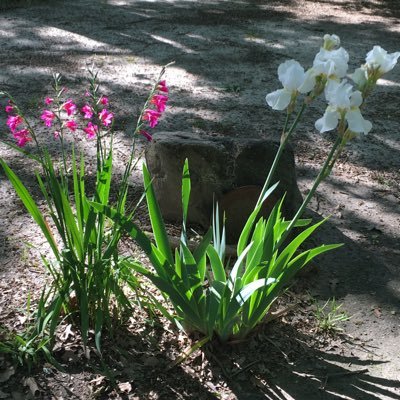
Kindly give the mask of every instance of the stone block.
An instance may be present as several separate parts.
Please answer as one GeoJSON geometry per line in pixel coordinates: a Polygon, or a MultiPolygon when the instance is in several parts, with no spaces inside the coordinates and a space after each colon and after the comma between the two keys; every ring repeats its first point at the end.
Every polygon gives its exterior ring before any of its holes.
{"type": "MultiPolygon", "coordinates": [[[[160,132],[154,136],[153,140],[148,147],[145,155],[148,168],[153,178],[154,189],[163,215],[166,221],[179,223],[182,219],[181,200],[181,178],[184,161],[188,157],[192,187],[188,219],[190,223],[206,227],[210,224],[213,206],[213,199],[223,203],[223,207],[227,212],[227,231],[232,221],[238,221],[239,226],[245,218],[241,213],[248,214],[253,207],[257,197],[255,193],[262,187],[279,145],[278,141],[271,139],[219,137],[201,137],[192,133],[176,132],[160,132]],[[234,211],[228,214],[229,207],[234,211]],[[247,189],[239,189],[243,187],[252,187],[247,189]],[[244,207],[239,207],[242,201],[244,207]]],[[[303,200],[297,185],[293,150],[288,145],[281,158],[273,182],[279,181],[280,183],[273,197],[274,202],[286,193],[283,213],[288,217],[292,216],[303,200]]]]}

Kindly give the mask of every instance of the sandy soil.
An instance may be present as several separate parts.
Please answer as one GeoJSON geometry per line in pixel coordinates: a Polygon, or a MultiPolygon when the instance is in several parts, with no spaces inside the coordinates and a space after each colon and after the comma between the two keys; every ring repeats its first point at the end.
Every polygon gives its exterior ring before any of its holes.
{"type": "MultiPolygon", "coordinates": [[[[168,373],[164,370],[168,359],[188,342],[169,327],[166,331],[140,323],[140,316],[129,327],[132,337],[120,346],[127,351],[124,360],[112,353],[114,381],[78,358],[79,349],[72,343],[64,360],[68,365],[68,374],[63,374],[47,368],[35,372],[32,376],[39,385],[41,398],[198,398],[251,399],[400,399],[400,358],[399,354],[400,310],[400,156],[400,66],[382,79],[368,102],[365,115],[375,126],[368,136],[350,143],[331,176],[320,188],[307,213],[316,217],[333,215],[313,240],[317,243],[344,242],[345,246],[318,259],[314,268],[300,278],[292,298],[300,303],[298,309],[281,320],[263,328],[245,344],[229,349],[209,349],[168,373]],[[343,326],[345,335],[328,338],[314,333],[310,296],[323,302],[334,296],[352,318],[343,326]]],[[[160,129],[171,132],[182,131],[242,137],[266,137],[279,133],[284,116],[265,107],[265,94],[279,87],[276,71],[281,62],[292,57],[309,67],[325,33],[337,33],[350,54],[351,69],[359,65],[373,45],[378,44],[391,52],[400,50],[400,3],[394,0],[270,1],[182,1],[84,0],[79,1],[34,2],[28,7],[0,7],[0,88],[8,90],[34,115],[39,115],[43,99],[49,92],[52,72],[61,72],[72,97],[83,93],[87,67],[93,65],[101,70],[100,79],[117,115],[119,161],[115,167],[122,169],[130,139],[128,135],[149,87],[162,65],[175,60],[165,75],[171,90],[170,104],[160,129]]],[[[27,292],[38,290],[43,281],[43,270],[37,256],[45,247],[38,230],[22,208],[10,185],[0,173],[0,323],[20,327],[27,292]]],[[[305,194],[329,148],[333,135],[320,135],[313,128],[314,120],[323,113],[323,103],[314,105],[301,124],[292,144],[295,151],[300,189],[305,194]]],[[[23,387],[24,372],[19,372],[0,384],[0,398],[29,398],[29,384],[23,387]]],[[[33,173],[21,156],[2,145],[0,155],[22,174],[25,182],[34,190],[33,173]]],[[[4,114],[0,120],[2,135],[6,131],[4,114]]],[[[9,368],[7,361],[0,357],[0,367],[9,368]]],[[[82,145],[91,153],[90,145],[83,141],[82,145]]],[[[139,174],[133,181],[140,186],[139,174]]]]}

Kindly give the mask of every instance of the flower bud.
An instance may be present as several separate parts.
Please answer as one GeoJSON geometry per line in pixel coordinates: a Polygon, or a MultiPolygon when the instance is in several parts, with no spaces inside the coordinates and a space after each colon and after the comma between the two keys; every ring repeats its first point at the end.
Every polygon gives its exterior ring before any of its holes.
{"type": "Polygon", "coordinates": [[[337,35],[333,34],[334,35],[325,34],[323,38],[324,40],[323,48],[326,50],[330,51],[336,49],[338,49],[340,46],[340,39],[337,35]]]}

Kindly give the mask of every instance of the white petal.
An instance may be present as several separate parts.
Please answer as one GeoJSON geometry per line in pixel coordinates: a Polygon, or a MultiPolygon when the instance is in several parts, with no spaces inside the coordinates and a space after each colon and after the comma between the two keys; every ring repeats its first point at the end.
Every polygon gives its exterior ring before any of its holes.
{"type": "Polygon", "coordinates": [[[334,75],[338,77],[338,78],[342,78],[346,75],[348,67],[349,56],[347,52],[344,48],[340,47],[339,49],[333,50],[328,50],[321,48],[319,52],[315,57],[313,66],[321,64],[320,67],[326,62],[325,69],[329,68],[325,73],[327,76],[334,75]]]}
{"type": "Polygon", "coordinates": [[[330,60],[326,61],[315,59],[313,63],[313,68],[315,71],[317,75],[322,74],[329,76],[334,75],[335,71],[335,66],[334,62],[330,60]]]}
{"type": "Polygon", "coordinates": [[[280,89],[266,95],[266,101],[271,108],[275,110],[282,110],[286,108],[289,104],[291,100],[291,92],[285,89],[280,89]]]}
{"type": "Polygon", "coordinates": [[[335,95],[335,93],[340,85],[340,81],[331,79],[329,79],[326,84],[324,91],[326,100],[330,103],[334,101],[333,100],[335,95]]]}
{"type": "Polygon", "coordinates": [[[396,64],[398,59],[400,56],[400,52],[396,52],[394,53],[388,54],[386,50],[385,50],[379,46],[374,46],[372,50],[367,53],[366,62],[369,68],[379,69],[381,73],[385,73],[393,69],[396,64]]]}
{"type": "Polygon", "coordinates": [[[304,69],[297,61],[293,60],[288,60],[280,65],[278,68],[278,75],[281,82],[284,88],[288,89],[289,91],[293,91],[298,89],[304,81],[304,69]]]}
{"type": "Polygon", "coordinates": [[[367,81],[367,71],[365,68],[361,67],[355,70],[354,73],[349,75],[349,76],[354,82],[357,86],[358,88],[362,88],[365,84],[367,81]]]}
{"type": "Polygon", "coordinates": [[[329,80],[327,84],[325,91],[326,98],[330,105],[338,108],[342,108],[346,109],[350,107],[351,103],[350,102],[350,96],[352,92],[352,86],[346,82],[348,80],[343,80],[339,83],[333,80],[329,80]]]}
{"type": "Polygon", "coordinates": [[[350,99],[350,103],[352,107],[357,107],[361,106],[361,105],[363,101],[362,93],[360,91],[356,91],[352,93],[351,92],[350,99]]]}
{"type": "Polygon", "coordinates": [[[361,133],[368,134],[371,129],[372,129],[372,125],[370,121],[364,119],[359,109],[357,107],[356,109],[350,110],[347,112],[345,117],[348,123],[348,126],[350,130],[357,133],[361,133]]]}
{"type": "Polygon", "coordinates": [[[335,110],[328,107],[325,112],[322,118],[318,119],[315,123],[315,128],[322,133],[328,131],[335,129],[337,127],[339,119],[339,113],[335,110]]]}
{"type": "Polygon", "coordinates": [[[301,93],[307,93],[311,92],[314,88],[316,83],[316,75],[315,70],[311,68],[306,72],[304,76],[304,80],[301,86],[298,87],[298,91],[301,93]]]}

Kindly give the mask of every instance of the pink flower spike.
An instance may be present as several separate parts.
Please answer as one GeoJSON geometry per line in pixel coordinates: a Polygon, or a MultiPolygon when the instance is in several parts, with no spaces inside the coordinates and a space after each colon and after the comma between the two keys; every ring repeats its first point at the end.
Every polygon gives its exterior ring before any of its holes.
{"type": "Polygon", "coordinates": [[[22,129],[22,130],[14,132],[13,135],[14,137],[17,141],[17,146],[20,147],[24,147],[28,142],[32,141],[32,138],[28,135],[30,134],[28,129],[22,129]]]}
{"type": "Polygon", "coordinates": [[[150,103],[155,104],[155,105],[160,113],[164,112],[166,108],[166,103],[168,99],[168,97],[167,96],[158,94],[159,95],[154,95],[150,102],[150,103]]]}
{"type": "Polygon", "coordinates": [[[100,103],[103,105],[108,105],[109,101],[107,97],[106,96],[102,96],[100,99],[100,103]]]}
{"type": "Polygon", "coordinates": [[[18,125],[20,125],[23,121],[22,116],[21,118],[18,114],[17,116],[9,116],[6,123],[7,125],[13,133],[14,133],[18,125]]]}
{"type": "Polygon", "coordinates": [[[47,127],[51,127],[52,125],[53,119],[55,118],[55,114],[52,111],[46,110],[45,109],[41,116],[41,118],[44,122],[47,127]]]}
{"type": "Polygon", "coordinates": [[[157,111],[149,109],[146,109],[144,113],[142,119],[149,122],[149,126],[152,128],[153,128],[158,124],[158,120],[161,115],[161,113],[157,111]]]}
{"type": "Polygon", "coordinates": [[[75,132],[77,128],[78,125],[77,124],[74,120],[70,120],[65,123],[65,125],[66,127],[73,132],[75,132]]]}
{"type": "Polygon", "coordinates": [[[75,111],[77,107],[76,106],[70,98],[69,100],[62,105],[62,108],[66,111],[68,116],[71,116],[75,111]]]}
{"type": "Polygon", "coordinates": [[[90,105],[87,104],[81,108],[81,110],[84,114],[84,118],[87,119],[91,119],[93,115],[93,111],[90,105]]]}
{"type": "Polygon", "coordinates": [[[96,137],[98,130],[98,126],[93,124],[91,123],[93,122],[89,122],[86,129],[85,127],[83,130],[87,135],[87,139],[92,139],[96,137]]]}
{"type": "Polygon", "coordinates": [[[166,87],[166,82],[167,81],[163,80],[159,82],[157,89],[162,92],[167,93],[169,92],[169,90],[167,86],[166,87]]]}
{"type": "Polygon", "coordinates": [[[44,101],[46,105],[49,105],[53,103],[54,99],[49,97],[46,97],[44,101]]]}
{"type": "Polygon", "coordinates": [[[140,130],[140,132],[139,133],[145,137],[149,142],[152,141],[152,135],[148,132],[144,130],[140,130]]]}
{"type": "Polygon", "coordinates": [[[112,122],[113,116],[114,116],[113,113],[109,113],[106,109],[103,109],[99,114],[99,118],[102,122],[104,126],[108,127],[112,122]]]}

